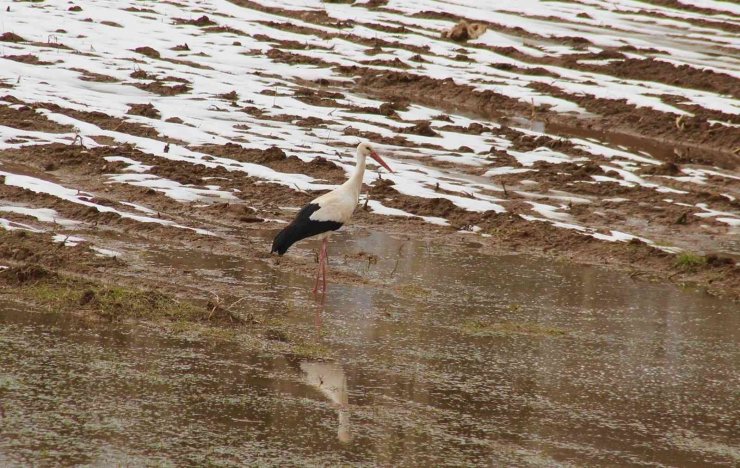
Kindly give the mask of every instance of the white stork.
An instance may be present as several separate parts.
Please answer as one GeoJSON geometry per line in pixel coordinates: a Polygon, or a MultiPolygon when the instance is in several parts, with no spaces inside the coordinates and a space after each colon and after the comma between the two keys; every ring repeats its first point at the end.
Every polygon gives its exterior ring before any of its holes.
{"type": "Polygon", "coordinates": [[[292,222],[280,232],[276,236],[273,241],[271,252],[282,256],[294,243],[309,237],[315,237],[323,240],[320,253],[314,293],[318,292],[319,280],[323,276],[322,293],[326,291],[327,246],[330,234],[349,221],[358,203],[368,155],[390,172],[393,172],[366,141],[358,145],[356,153],[356,165],[354,173],[347,181],[337,188],[316,198],[300,210],[292,222]]]}

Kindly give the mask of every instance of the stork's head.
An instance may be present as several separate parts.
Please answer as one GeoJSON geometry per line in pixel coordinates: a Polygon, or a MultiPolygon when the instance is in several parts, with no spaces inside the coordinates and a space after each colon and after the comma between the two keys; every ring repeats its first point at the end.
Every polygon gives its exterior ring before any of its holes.
{"type": "Polygon", "coordinates": [[[370,157],[390,172],[394,172],[387,164],[375,151],[370,143],[366,142],[363,142],[358,145],[357,150],[358,156],[363,157],[370,157]]]}

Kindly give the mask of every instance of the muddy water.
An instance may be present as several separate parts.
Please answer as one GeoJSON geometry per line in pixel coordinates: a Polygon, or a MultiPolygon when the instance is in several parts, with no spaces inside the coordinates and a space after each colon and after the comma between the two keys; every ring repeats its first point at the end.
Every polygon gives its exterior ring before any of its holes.
{"type": "MultiPolygon", "coordinates": [[[[312,279],[260,264],[240,265],[224,257],[151,254],[150,262],[257,292],[251,300],[331,353],[332,361],[302,359],[270,352],[246,353],[235,346],[170,336],[145,327],[89,326],[52,313],[33,313],[9,304],[0,306],[0,401],[0,464],[181,465],[326,465],[354,463],[389,465],[657,465],[740,464],[740,351],[740,314],[734,305],[691,291],[634,281],[621,274],[513,256],[486,256],[472,240],[467,246],[439,246],[357,230],[332,241],[332,268],[358,273],[368,284],[332,284],[323,305],[306,293],[312,279]]],[[[298,248],[293,255],[311,256],[309,249],[298,248]]]]}

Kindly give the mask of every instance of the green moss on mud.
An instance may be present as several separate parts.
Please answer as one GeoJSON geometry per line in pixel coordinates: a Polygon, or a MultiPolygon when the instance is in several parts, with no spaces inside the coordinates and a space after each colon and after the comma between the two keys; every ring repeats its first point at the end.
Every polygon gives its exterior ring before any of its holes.
{"type": "Polygon", "coordinates": [[[322,344],[310,341],[301,333],[297,333],[280,317],[259,315],[255,309],[243,314],[237,314],[229,310],[227,306],[178,298],[150,289],[140,289],[130,286],[101,284],[91,280],[74,278],[57,273],[35,264],[29,264],[0,271],[0,297],[29,304],[34,308],[51,312],[72,314],[115,322],[130,320],[149,321],[178,336],[210,342],[231,343],[250,350],[266,350],[306,358],[330,358],[331,350],[322,344]]]}
{"type": "Polygon", "coordinates": [[[517,322],[488,322],[480,320],[473,320],[462,323],[461,329],[464,333],[477,336],[495,336],[518,335],[541,336],[541,337],[552,336],[562,336],[568,334],[568,330],[561,328],[543,325],[535,323],[517,322]]]}
{"type": "Polygon", "coordinates": [[[429,291],[425,288],[419,285],[410,283],[404,283],[406,284],[401,284],[394,287],[395,291],[400,295],[404,297],[413,298],[423,297],[429,294],[429,291]]]}
{"type": "Polygon", "coordinates": [[[707,261],[706,257],[690,252],[680,252],[676,257],[676,266],[686,269],[691,269],[705,265],[707,261]]]}
{"type": "Polygon", "coordinates": [[[113,321],[135,318],[182,320],[202,320],[208,317],[208,312],[204,306],[200,306],[188,301],[178,300],[154,290],[142,290],[131,287],[117,285],[113,286],[95,283],[91,281],[65,277],[49,271],[37,265],[27,265],[4,270],[0,276],[0,283],[5,283],[5,289],[12,299],[27,302],[44,309],[56,312],[84,312],[113,321]]]}
{"type": "Polygon", "coordinates": [[[152,290],[139,290],[117,286],[112,287],[79,282],[79,281],[63,279],[53,283],[44,282],[22,285],[16,289],[16,293],[27,300],[53,310],[61,312],[87,311],[112,321],[131,318],[196,320],[206,318],[206,309],[187,302],[179,301],[152,290]]]}

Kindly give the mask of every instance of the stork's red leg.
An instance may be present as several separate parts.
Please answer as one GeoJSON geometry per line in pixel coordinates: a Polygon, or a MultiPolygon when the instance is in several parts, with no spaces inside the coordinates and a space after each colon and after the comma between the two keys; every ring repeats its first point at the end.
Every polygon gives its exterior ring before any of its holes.
{"type": "Polygon", "coordinates": [[[323,247],[320,251],[319,256],[319,265],[318,265],[316,278],[315,285],[313,289],[313,293],[316,294],[318,291],[319,282],[321,275],[323,256],[323,247]]]}
{"type": "Polygon", "coordinates": [[[322,246],[323,256],[323,261],[324,261],[322,270],[323,272],[323,291],[325,294],[327,285],[326,280],[326,272],[328,264],[328,239],[324,239],[322,246]]]}

